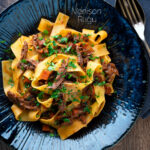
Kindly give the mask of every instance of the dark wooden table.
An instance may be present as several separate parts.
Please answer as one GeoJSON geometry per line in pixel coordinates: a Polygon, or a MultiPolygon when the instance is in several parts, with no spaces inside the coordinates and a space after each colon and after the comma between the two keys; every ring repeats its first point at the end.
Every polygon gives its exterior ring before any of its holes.
{"type": "MultiPolygon", "coordinates": [[[[112,148],[109,150],[150,150],[150,117],[144,120],[140,118],[137,121],[134,126],[128,134],[117,144],[112,148]]],[[[2,11],[17,0],[0,0],[0,12],[2,11]]],[[[7,145],[4,142],[0,141],[0,150],[5,150],[9,150],[8,146],[5,146],[6,148],[4,149],[4,145],[7,145]]],[[[150,37],[149,35],[148,39],[150,37]]],[[[149,42],[150,44],[150,39],[149,42]]]]}

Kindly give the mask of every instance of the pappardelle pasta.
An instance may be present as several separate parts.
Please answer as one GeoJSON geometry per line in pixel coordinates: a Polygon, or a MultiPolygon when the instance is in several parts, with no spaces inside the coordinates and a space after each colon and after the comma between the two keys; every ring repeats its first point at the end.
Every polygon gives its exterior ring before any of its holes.
{"type": "Polygon", "coordinates": [[[112,85],[116,75],[119,75],[118,71],[115,64],[111,63],[111,59],[109,56],[109,52],[107,49],[106,43],[102,43],[103,40],[107,38],[107,32],[103,30],[96,33],[92,30],[84,29],[80,32],[67,27],[67,23],[69,18],[66,14],[59,13],[54,23],[42,18],[38,27],[39,33],[28,37],[22,36],[14,43],[10,46],[15,56],[15,60],[10,60],[2,61],[3,79],[3,83],[5,94],[13,104],[11,108],[15,116],[16,120],[25,121],[39,121],[44,124],[51,127],[56,128],[59,135],[64,140],[84,127],[95,117],[99,115],[105,104],[105,94],[110,95],[114,92],[112,85]]]}

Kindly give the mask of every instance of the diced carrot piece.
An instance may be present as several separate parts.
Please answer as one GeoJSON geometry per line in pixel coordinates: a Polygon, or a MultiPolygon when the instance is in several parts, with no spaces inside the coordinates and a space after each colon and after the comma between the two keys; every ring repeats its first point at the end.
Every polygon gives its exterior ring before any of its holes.
{"type": "Polygon", "coordinates": [[[44,52],[43,49],[39,49],[36,51],[42,54],[44,52]]]}
{"type": "Polygon", "coordinates": [[[23,80],[24,83],[30,83],[31,81],[29,79],[25,77],[23,80]]]}
{"type": "Polygon", "coordinates": [[[49,77],[52,72],[53,71],[43,70],[40,76],[40,80],[48,80],[49,77]]]}
{"type": "Polygon", "coordinates": [[[47,125],[42,125],[42,131],[49,132],[50,132],[50,127],[47,125]]]}
{"type": "Polygon", "coordinates": [[[95,90],[93,85],[92,88],[92,95],[95,95],[95,90]]]}

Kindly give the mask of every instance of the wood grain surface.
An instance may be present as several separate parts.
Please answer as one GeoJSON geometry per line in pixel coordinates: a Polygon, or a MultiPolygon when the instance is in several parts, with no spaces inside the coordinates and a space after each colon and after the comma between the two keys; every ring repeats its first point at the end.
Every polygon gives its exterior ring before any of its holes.
{"type": "MultiPolygon", "coordinates": [[[[109,149],[112,150],[150,150],[150,116],[149,118],[142,120],[144,119],[139,118],[132,129],[131,130],[121,141],[112,148],[109,149]]],[[[1,12],[6,8],[13,3],[17,1],[18,0],[0,0],[0,12],[1,12]]],[[[12,148],[10,148],[2,141],[0,141],[0,150],[9,150],[12,148]]]]}

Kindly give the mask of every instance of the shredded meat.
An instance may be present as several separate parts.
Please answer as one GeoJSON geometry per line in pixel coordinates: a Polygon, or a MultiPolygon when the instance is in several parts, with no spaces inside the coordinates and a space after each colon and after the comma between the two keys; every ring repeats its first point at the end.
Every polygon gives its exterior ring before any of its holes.
{"type": "Polygon", "coordinates": [[[66,36],[70,42],[71,41],[73,40],[73,36],[71,32],[69,32],[66,36]]]}
{"type": "Polygon", "coordinates": [[[34,35],[33,34],[32,44],[36,51],[40,53],[46,52],[42,49],[46,46],[44,46],[45,40],[43,39],[44,40],[39,40],[38,35],[38,34],[34,35]]]}
{"type": "Polygon", "coordinates": [[[15,104],[19,105],[21,108],[29,110],[37,110],[38,109],[38,105],[37,107],[35,101],[36,99],[33,97],[34,96],[29,93],[25,94],[23,97],[19,97],[19,96],[9,91],[7,93],[9,100],[15,104]]]}
{"type": "Polygon", "coordinates": [[[28,48],[28,44],[25,40],[21,53],[21,59],[25,59],[27,56],[28,48]]]}
{"type": "Polygon", "coordinates": [[[114,79],[117,74],[119,77],[119,73],[114,63],[112,63],[106,64],[105,62],[101,65],[103,65],[103,71],[104,71],[106,75],[106,79],[108,83],[111,83],[114,79]]]}
{"type": "Polygon", "coordinates": [[[105,81],[105,76],[100,73],[95,72],[94,74],[94,78],[99,82],[101,82],[105,81]]]}
{"type": "Polygon", "coordinates": [[[19,62],[17,67],[20,69],[25,70],[29,70],[27,69],[31,70],[34,70],[36,67],[38,63],[34,60],[26,60],[26,63],[20,62],[19,62]]]}
{"type": "Polygon", "coordinates": [[[88,36],[84,35],[81,35],[81,39],[82,39],[86,42],[90,41],[89,40],[88,36]]]}
{"type": "Polygon", "coordinates": [[[63,60],[62,64],[58,71],[58,76],[57,74],[56,81],[52,84],[54,85],[47,87],[53,89],[54,90],[58,88],[64,80],[64,77],[63,77],[66,73],[67,69],[66,68],[68,64],[68,59],[67,61],[63,60]]]}
{"type": "Polygon", "coordinates": [[[82,67],[83,65],[83,60],[81,52],[80,51],[81,49],[82,48],[77,45],[76,48],[78,58],[78,62],[82,67]]]}
{"type": "Polygon", "coordinates": [[[105,88],[105,94],[110,95],[111,95],[111,87],[110,87],[106,85],[104,86],[105,88]]]}
{"type": "Polygon", "coordinates": [[[82,43],[81,47],[82,47],[81,53],[82,51],[82,55],[87,56],[88,54],[88,56],[92,55],[93,51],[94,52],[92,48],[92,47],[87,44],[83,45],[82,43]]]}

